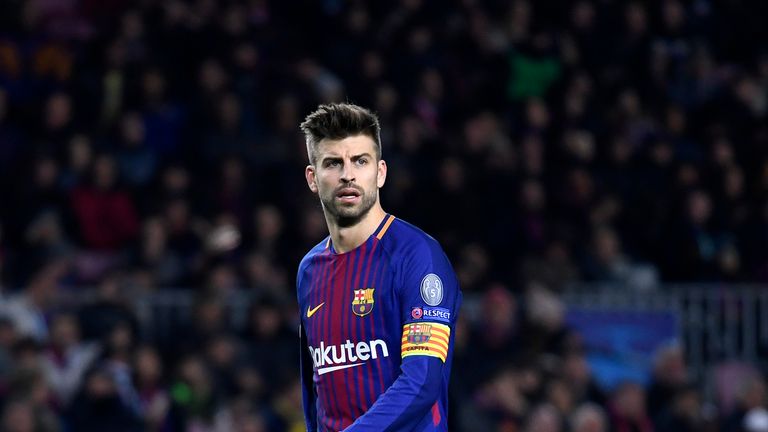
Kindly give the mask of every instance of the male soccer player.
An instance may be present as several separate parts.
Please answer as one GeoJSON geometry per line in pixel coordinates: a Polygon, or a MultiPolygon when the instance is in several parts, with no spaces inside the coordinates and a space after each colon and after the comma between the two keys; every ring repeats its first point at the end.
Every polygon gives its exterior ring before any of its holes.
{"type": "Polygon", "coordinates": [[[344,103],[322,105],[301,124],[306,140],[310,164],[304,170],[309,189],[319,196],[330,235],[311,250],[300,263],[297,278],[297,293],[301,316],[300,337],[304,411],[308,431],[447,431],[447,394],[454,340],[453,333],[461,298],[457,279],[448,260],[437,241],[417,228],[384,212],[379,199],[379,190],[385,183],[387,167],[381,156],[380,127],[378,118],[366,108],[344,103]]]}

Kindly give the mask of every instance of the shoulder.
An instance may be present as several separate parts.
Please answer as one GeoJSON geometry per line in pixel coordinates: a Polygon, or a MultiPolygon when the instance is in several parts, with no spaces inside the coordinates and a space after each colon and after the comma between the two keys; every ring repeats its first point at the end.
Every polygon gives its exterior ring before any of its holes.
{"type": "Polygon", "coordinates": [[[403,301],[410,305],[438,306],[446,299],[444,305],[457,301],[459,295],[458,279],[448,258],[438,241],[414,225],[398,219],[391,224],[392,233],[388,233],[382,239],[384,246],[390,249],[392,254],[391,266],[396,275],[397,289],[403,301]]]}
{"type": "Polygon", "coordinates": [[[443,250],[438,241],[421,229],[399,218],[395,218],[392,223],[389,229],[381,239],[383,246],[393,257],[412,259],[416,258],[420,259],[440,257],[444,256],[443,250]]]}
{"type": "Polygon", "coordinates": [[[313,247],[302,259],[299,265],[298,270],[299,274],[310,265],[317,256],[321,254],[326,250],[328,243],[328,237],[327,237],[313,247]]]}

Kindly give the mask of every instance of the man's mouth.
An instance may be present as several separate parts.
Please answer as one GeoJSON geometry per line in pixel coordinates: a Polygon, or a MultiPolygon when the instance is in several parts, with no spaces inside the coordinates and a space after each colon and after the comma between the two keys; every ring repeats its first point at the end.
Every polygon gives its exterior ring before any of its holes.
{"type": "Polygon", "coordinates": [[[357,200],[361,195],[360,191],[354,188],[344,188],[337,191],[336,196],[338,199],[344,202],[353,202],[357,200]]]}

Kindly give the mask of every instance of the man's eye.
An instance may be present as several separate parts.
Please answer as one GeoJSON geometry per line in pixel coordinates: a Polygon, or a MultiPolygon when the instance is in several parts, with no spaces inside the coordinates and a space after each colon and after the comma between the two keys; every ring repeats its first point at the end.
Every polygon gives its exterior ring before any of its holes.
{"type": "Polygon", "coordinates": [[[328,167],[338,167],[340,164],[340,162],[338,161],[330,161],[325,165],[328,167]]]}
{"type": "Polygon", "coordinates": [[[361,158],[357,160],[357,163],[360,165],[364,165],[368,163],[367,159],[363,158],[361,158]]]}

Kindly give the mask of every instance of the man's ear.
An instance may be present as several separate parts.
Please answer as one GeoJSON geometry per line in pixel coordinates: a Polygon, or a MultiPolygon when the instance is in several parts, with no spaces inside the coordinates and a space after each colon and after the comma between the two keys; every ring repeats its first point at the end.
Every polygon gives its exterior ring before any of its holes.
{"type": "Polygon", "coordinates": [[[380,188],[384,186],[386,180],[387,170],[387,166],[385,161],[381,159],[378,163],[377,172],[377,187],[380,188]]]}
{"type": "Polygon", "coordinates": [[[316,176],[315,167],[311,164],[306,166],[305,171],[305,177],[310,190],[314,193],[318,193],[318,188],[316,182],[316,176]]]}

